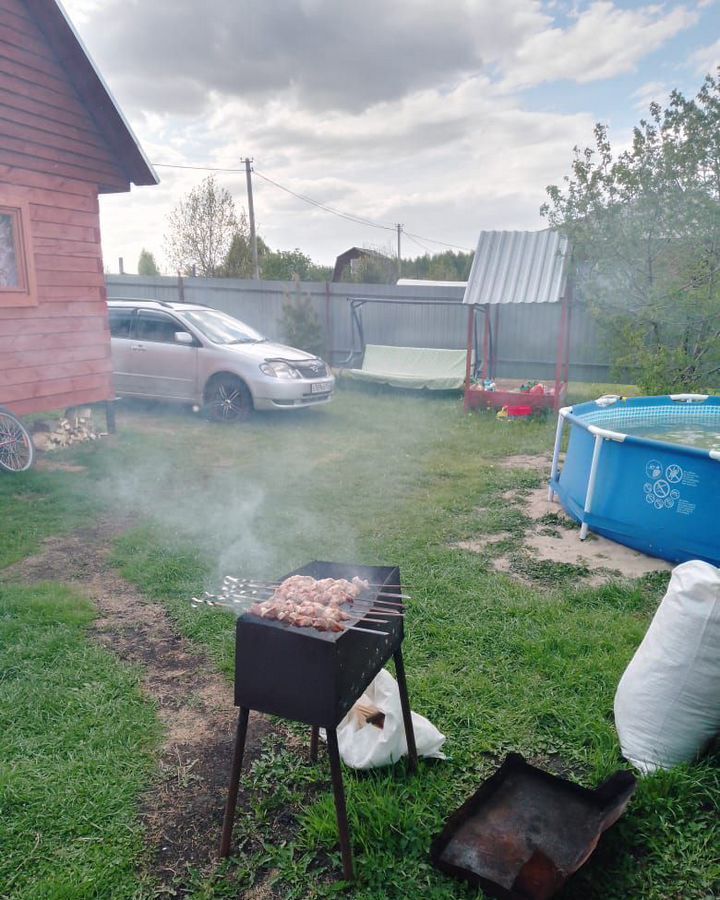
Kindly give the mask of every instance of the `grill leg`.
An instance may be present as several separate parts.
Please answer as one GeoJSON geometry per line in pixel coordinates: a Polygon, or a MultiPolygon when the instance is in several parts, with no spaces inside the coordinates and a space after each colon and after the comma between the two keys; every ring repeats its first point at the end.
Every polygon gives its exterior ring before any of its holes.
{"type": "Polygon", "coordinates": [[[408,752],[409,766],[411,772],[416,772],[417,768],[418,760],[413,727],[402,652],[399,646],[393,655],[394,660],[403,716],[408,752]]]}
{"type": "Polygon", "coordinates": [[[342,858],[344,879],[351,882],[354,878],[352,851],[341,767],[336,730],[327,728],[327,745],[331,771],[342,858]]]}
{"type": "Polygon", "coordinates": [[[249,709],[245,707],[240,707],[233,753],[230,781],[223,823],[221,840],[219,850],[220,858],[229,856],[238,794],[240,774],[242,765],[249,715],[249,709]]]}
{"type": "Polygon", "coordinates": [[[318,756],[319,732],[319,727],[313,725],[311,729],[310,752],[310,759],[313,763],[317,762],[318,756]]]}

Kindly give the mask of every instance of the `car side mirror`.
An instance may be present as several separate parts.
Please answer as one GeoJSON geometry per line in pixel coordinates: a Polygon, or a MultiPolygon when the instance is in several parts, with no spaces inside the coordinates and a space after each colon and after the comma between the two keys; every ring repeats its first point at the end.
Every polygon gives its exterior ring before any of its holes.
{"type": "Polygon", "coordinates": [[[175,332],[175,342],[181,344],[190,345],[194,344],[193,337],[190,333],[182,331],[184,332],[175,332]]]}

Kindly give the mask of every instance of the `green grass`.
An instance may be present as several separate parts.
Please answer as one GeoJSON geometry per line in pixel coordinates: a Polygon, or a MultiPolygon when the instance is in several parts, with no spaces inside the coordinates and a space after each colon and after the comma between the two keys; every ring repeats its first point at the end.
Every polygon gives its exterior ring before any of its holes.
{"type": "Polygon", "coordinates": [[[63,586],[47,584],[31,587],[0,586],[0,848],[0,896],[31,900],[70,898],[137,898],[142,894],[135,868],[142,853],[143,833],[138,821],[138,795],[149,779],[158,732],[153,711],[138,691],[138,673],[122,668],[110,654],[90,643],[85,632],[94,615],[91,605],[63,586]]]}
{"type": "MultiPolygon", "coordinates": [[[[342,392],[332,406],[301,415],[258,416],[245,427],[212,426],[186,414],[135,407],[123,417],[116,443],[73,450],[67,457],[86,464],[95,489],[93,503],[137,521],[115,547],[115,561],[123,575],[166,606],[181,632],[208,650],[224,672],[232,674],[232,619],[223,613],[191,611],[187,598],[232,571],[273,578],[314,558],[399,565],[415,599],[408,616],[405,654],[412,705],[447,734],[448,762],[422,763],[419,775],[410,778],[403,764],[365,776],[345,772],[359,880],[346,894],[360,900],[475,897],[477,893],[434,872],[427,859],[428,845],[454,807],[467,797],[510,749],[521,752],[543,765],[558,764],[584,784],[594,785],[622,765],[612,718],[613,695],[620,676],[642,637],[667,581],[662,576],[588,589],[565,567],[523,564],[530,586],[494,573],[489,555],[453,549],[453,542],[508,531],[507,548],[519,552],[526,521],[520,511],[501,497],[505,490],[535,488],[542,478],[536,471],[499,466],[506,455],[545,453],[552,447],[554,421],[501,422],[491,414],[464,416],[458,400],[342,392]]],[[[700,764],[643,780],[626,816],[567,890],[566,897],[706,898],[720,892],[718,805],[720,789],[716,756],[700,764]]],[[[251,801],[238,815],[242,849],[229,865],[210,877],[198,872],[185,886],[194,897],[231,897],[267,877],[281,897],[314,898],[336,893],[339,857],[327,762],[312,766],[272,737],[259,761],[243,776],[251,801]]],[[[591,386],[588,397],[605,392],[609,386],[591,386]]]]}
{"type": "Polygon", "coordinates": [[[88,524],[94,509],[92,488],[86,473],[62,472],[31,471],[14,475],[0,471],[0,565],[0,569],[22,559],[37,550],[42,539],[88,524]]]}

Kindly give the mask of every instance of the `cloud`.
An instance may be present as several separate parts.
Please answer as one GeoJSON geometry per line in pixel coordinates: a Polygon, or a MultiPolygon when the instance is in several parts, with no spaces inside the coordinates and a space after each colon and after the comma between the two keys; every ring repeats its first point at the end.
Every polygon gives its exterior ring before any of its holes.
{"type": "Polygon", "coordinates": [[[720,39],[712,44],[701,48],[694,52],[690,58],[690,62],[693,68],[696,73],[703,76],[709,73],[715,73],[716,68],[720,65],[720,39]]]}
{"type": "Polygon", "coordinates": [[[651,102],[664,103],[670,92],[666,83],[659,81],[651,81],[643,84],[630,95],[632,99],[636,100],[635,109],[646,112],[651,102]]]}
{"type": "Polygon", "coordinates": [[[291,94],[308,108],[359,110],[375,103],[396,98],[426,86],[452,83],[494,61],[544,22],[538,0],[504,0],[502,16],[491,0],[466,0],[439,8],[434,0],[405,0],[401,3],[367,0],[361,3],[314,0],[257,3],[252,0],[207,0],[201,8],[195,0],[155,0],[151,3],[108,0],[101,9],[88,0],[72,0],[71,9],[78,3],[84,30],[101,66],[113,72],[113,81],[123,101],[144,109],[197,112],[203,99],[206,107],[214,91],[228,97],[262,100],[283,91],[291,94]]]}
{"type": "MultiPolygon", "coordinates": [[[[559,181],[569,167],[573,145],[591,141],[594,113],[565,114],[527,107],[522,91],[529,86],[568,78],[579,84],[625,72],[693,22],[698,14],[681,5],[622,7],[608,1],[575,3],[571,0],[457,0],[440,8],[434,0],[406,0],[391,5],[383,0],[271,0],[207,0],[201,8],[195,0],[65,0],[84,38],[152,161],[236,169],[244,156],[254,156],[258,170],[293,190],[352,213],[385,223],[403,222],[409,231],[465,246],[474,246],[480,227],[541,227],[538,211],[546,184],[559,181]]],[[[386,242],[389,232],[360,228],[306,204],[255,177],[256,216],[262,236],[275,248],[300,247],[318,260],[330,262],[345,245],[386,242]]],[[[159,168],[162,185],[102,199],[103,239],[111,268],[120,254],[131,272],[143,244],[161,259],[166,216],[184,193],[200,181],[205,173],[159,168]]],[[[240,206],[245,206],[244,175],[220,175],[240,206]]]]}
{"type": "Polygon", "coordinates": [[[582,12],[575,13],[575,21],[569,28],[549,27],[530,36],[516,51],[513,60],[506,65],[505,89],[516,89],[561,79],[569,79],[581,84],[602,79],[608,79],[634,70],[640,60],[656,50],[681,31],[698,22],[698,13],[683,6],[677,6],[666,12],[663,6],[649,5],[632,9],[621,9],[608,0],[598,0],[582,12]]]}

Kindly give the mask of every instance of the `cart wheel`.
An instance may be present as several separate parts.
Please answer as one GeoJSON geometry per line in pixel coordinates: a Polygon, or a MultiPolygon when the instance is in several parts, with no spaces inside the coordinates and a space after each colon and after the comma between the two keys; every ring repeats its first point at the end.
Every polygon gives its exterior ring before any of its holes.
{"type": "Polygon", "coordinates": [[[216,421],[233,422],[241,422],[247,420],[253,411],[252,395],[242,380],[232,375],[227,374],[214,377],[207,386],[205,394],[205,412],[209,418],[216,421]]]}
{"type": "Polygon", "coordinates": [[[25,427],[14,415],[0,406],[0,468],[12,472],[22,472],[30,468],[33,462],[35,452],[31,437],[25,427]]]}

